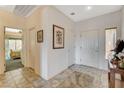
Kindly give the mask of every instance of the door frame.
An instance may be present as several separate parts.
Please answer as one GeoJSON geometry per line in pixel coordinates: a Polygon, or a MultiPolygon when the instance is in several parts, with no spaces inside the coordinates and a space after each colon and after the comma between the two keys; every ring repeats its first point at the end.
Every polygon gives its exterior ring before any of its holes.
{"type": "Polygon", "coordinates": [[[104,56],[106,61],[106,59],[106,30],[115,29],[116,29],[116,41],[117,39],[117,33],[118,27],[108,27],[110,28],[105,28],[104,31],[105,37],[104,41],[105,41],[104,43],[105,47],[104,45],[105,50],[104,48],[105,52],[105,55],[104,53],[105,56],[104,56]]]}
{"type": "MultiPolygon", "coordinates": [[[[3,40],[4,40],[4,63],[3,64],[4,64],[4,74],[6,72],[6,60],[5,60],[5,28],[8,27],[8,28],[13,28],[13,29],[21,29],[22,30],[22,54],[26,53],[23,51],[23,44],[24,44],[24,30],[22,28],[11,27],[11,26],[4,26],[4,37],[3,37],[4,39],[3,40]]],[[[24,64],[23,64],[25,68],[25,61],[23,60],[24,61],[24,64]]],[[[23,59],[24,59],[24,58],[23,59]]]]}

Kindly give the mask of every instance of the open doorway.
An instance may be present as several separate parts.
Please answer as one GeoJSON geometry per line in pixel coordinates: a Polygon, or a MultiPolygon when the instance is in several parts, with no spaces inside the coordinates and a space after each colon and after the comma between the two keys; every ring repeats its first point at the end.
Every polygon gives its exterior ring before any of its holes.
{"type": "Polygon", "coordinates": [[[110,50],[113,50],[115,47],[117,38],[116,40],[116,38],[117,28],[115,27],[113,28],[109,28],[105,29],[106,38],[105,39],[105,56],[106,60],[107,60],[112,57],[113,53],[112,55],[113,52],[110,50]]]}
{"type": "Polygon", "coordinates": [[[22,30],[21,29],[17,29],[8,27],[5,27],[5,61],[6,67],[5,71],[9,71],[24,67],[24,65],[22,63],[22,30]]]}

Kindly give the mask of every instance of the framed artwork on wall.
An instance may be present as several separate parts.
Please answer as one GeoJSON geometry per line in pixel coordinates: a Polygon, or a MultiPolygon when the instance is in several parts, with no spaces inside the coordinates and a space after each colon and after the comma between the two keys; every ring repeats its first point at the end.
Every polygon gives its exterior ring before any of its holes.
{"type": "Polygon", "coordinates": [[[37,41],[38,43],[42,43],[43,41],[43,30],[39,30],[37,33],[37,41]]]}
{"type": "Polygon", "coordinates": [[[53,25],[53,49],[60,49],[64,48],[64,28],[60,27],[56,25],[53,25]]]}

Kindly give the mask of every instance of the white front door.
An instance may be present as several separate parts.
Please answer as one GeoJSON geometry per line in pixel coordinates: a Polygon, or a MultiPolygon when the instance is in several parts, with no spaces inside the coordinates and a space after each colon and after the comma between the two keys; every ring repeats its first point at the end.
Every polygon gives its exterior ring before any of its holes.
{"type": "Polygon", "coordinates": [[[83,31],[80,35],[80,41],[81,39],[80,46],[80,63],[84,65],[90,66],[98,68],[99,64],[98,60],[99,62],[99,54],[98,56],[99,48],[99,44],[98,35],[98,31],[96,30],[92,30],[90,31],[83,31]]]}

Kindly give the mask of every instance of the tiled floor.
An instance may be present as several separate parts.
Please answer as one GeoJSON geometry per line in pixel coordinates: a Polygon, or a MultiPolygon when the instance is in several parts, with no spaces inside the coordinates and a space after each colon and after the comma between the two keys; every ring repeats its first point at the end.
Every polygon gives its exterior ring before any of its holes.
{"type": "MultiPolygon", "coordinates": [[[[20,88],[34,88],[32,87],[41,88],[56,88],[54,87],[61,88],[70,88],[84,87],[82,88],[89,87],[87,88],[91,87],[95,88],[96,87],[108,87],[107,74],[107,72],[93,68],[84,66],[75,65],[67,69],[61,73],[57,75],[51,79],[47,81],[43,79],[39,76],[35,74],[33,70],[29,68],[22,68],[15,70],[7,72],[3,75],[0,75],[0,87],[15,88],[15,87],[20,88]]],[[[124,83],[123,83],[118,80],[116,83],[117,83],[116,87],[124,87],[124,83]]]]}

